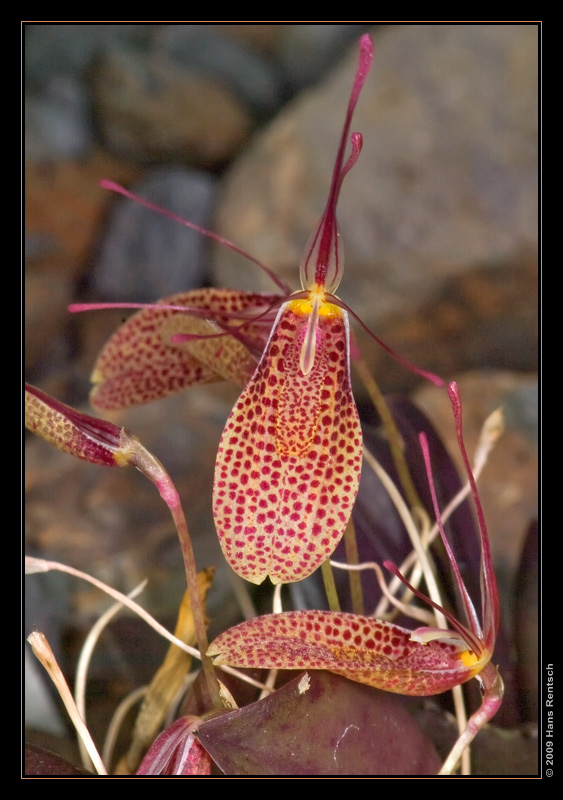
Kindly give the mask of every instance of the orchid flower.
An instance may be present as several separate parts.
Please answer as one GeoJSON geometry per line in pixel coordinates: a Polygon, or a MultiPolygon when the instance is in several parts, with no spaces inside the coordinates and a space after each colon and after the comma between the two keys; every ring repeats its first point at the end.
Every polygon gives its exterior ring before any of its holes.
{"type": "MultiPolygon", "coordinates": [[[[343,534],[357,494],[362,460],[362,433],[351,387],[348,313],[335,295],[342,274],[343,256],[336,218],[336,207],[342,181],[361,153],[362,137],[358,132],[351,135],[352,151],[346,163],[344,159],[353,112],[373,58],[373,43],[367,34],[360,40],[360,57],[335,164],[327,205],[318,227],[309,240],[300,267],[302,291],[293,293],[263,265],[285,295],[210,289],[193,290],[150,305],[123,303],[111,307],[141,307],[107,342],[93,369],[91,403],[98,409],[111,410],[152,401],[192,385],[226,378],[246,387],[228,419],[218,451],[213,494],[214,517],[223,552],[236,573],[258,584],[269,574],[274,583],[295,581],[307,576],[332,554],[343,534]],[[283,302],[274,321],[273,310],[283,302]]],[[[235,245],[106,181],[104,185],[203,233],[240,252],[235,245]]],[[[72,311],[97,308],[92,304],[71,307],[72,311]]]]}
{"type": "MultiPolygon", "coordinates": [[[[213,491],[213,514],[222,550],[231,568],[246,580],[259,584],[268,576],[274,584],[301,580],[316,570],[334,551],[345,531],[358,490],[362,461],[362,432],[352,392],[350,373],[350,334],[348,312],[362,323],[336,294],[345,264],[335,211],[344,177],[355,164],[363,147],[361,133],[350,134],[351,154],[344,160],[353,113],[373,59],[373,42],[367,34],[360,38],[360,55],[337,154],[325,212],[307,244],[300,265],[301,290],[292,293],[273,272],[232,243],[105,180],[103,185],[210,237],[249,258],[267,272],[283,294],[265,295],[231,290],[203,289],[179,294],[155,304],[110,304],[114,307],[141,307],[108,341],[94,368],[91,401],[96,408],[110,410],[155,400],[192,385],[225,378],[245,387],[228,419],[218,448],[213,491]]],[[[407,367],[440,386],[443,380],[408,363],[368,331],[385,350],[407,367]]],[[[70,310],[84,310],[98,307],[89,303],[70,310]]]]}
{"type": "Polygon", "coordinates": [[[482,706],[472,716],[441,770],[444,775],[453,771],[464,749],[484,724],[496,713],[502,702],[503,682],[496,668],[491,662],[499,624],[499,602],[486,527],[474,479],[465,450],[462,433],[461,403],[456,383],[451,383],[449,392],[455,414],[457,437],[469,478],[478,518],[481,550],[481,577],[482,609],[479,617],[467,590],[443,527],[432,480],[426,437],[421,433],[420,440],[428,475],[437,523],[459,592],[466,619],[462,624],[450,613],[411,585],[391,562],[384,563],[414,594],[443,614],[451,628],[420,627],[412,631],[383,620],[350,613],[314,610],[292,611],[258,617],[242,623],[219,635],[207,650],[216,665],[227,665],[240,668],[327,670],[372,687],[404,695],[427,696],[441,693],[476,677],[483,688],[482,706]]]}
{"type": "MultiPolygon", "coordinates": [[[[357,161],[362,148],[362,135],[351,133],[351,154],[344,160],[354,110],[373,58],[373,43],[368,34],[360,38],[360,55],[336,158],[326,207],[319,223],[309,239],[300,264],[301,290],[292,293],[280,307],[260,362],[228,418],[219,444],[213,487],[213,515],[224,557],[236,573],[250,582],[260,584],[269,576],[273,584],[299,581],[311,575],[333,553],[345,531],[357,495],[362,464],[362,430],[352,392],[350,372],[350,332],[348,312],[354,313],[334,294],[340,284],[344,263],[343,250],[335,212],[343,179],[357,161]]],[[[372,337],[403,364],[441,386],[442,379],[411,366],[369,331],[372,337]]]]}
{"type": "Polygon", "coordinates": [[[241,577],[259,585],[268,575],[274,584],[302,580],[318,568],[333,552],[344,533],[357,494],[362,461],[362,432],[352,392],[350,373],[350,339],[348,314],[334,294],[342,277],[343,253],[336,217],[336,207],[343,179],[358,159],[363,141],[359,132],[351,135],[352,152],[345,164],[344,159],[353,112],[373,58],[373,43],[367,34],[361,38],[359,61],[337,154],[327,204],[319,224],[307,243],[300,265],[301,290],[290,295],[280,309],[258,367],[229,416],[218,449],[213,492],[213,512],[219,539],[226,560],[241,577]]]}

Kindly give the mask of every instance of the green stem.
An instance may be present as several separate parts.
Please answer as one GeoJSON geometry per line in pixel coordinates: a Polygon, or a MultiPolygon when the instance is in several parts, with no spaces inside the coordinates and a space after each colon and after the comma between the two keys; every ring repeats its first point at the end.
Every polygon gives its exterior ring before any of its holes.
{"type": "Polygon", "coordinates": [[[330,611],[340,611],[340,605],[338,597],[332,568],[328,559],[322,563],[321,570],[330,611]]]}
{"type": "MultiPolygon", "coordinates": [[[[348,573],[349,577],[350,593],[353,612],[360,615],[364,613],[363,591],[360,572],[356,570],[350,570],[348,573]]],[[[351,565],[359,565],[359,555],[354,524],[351,516],[344,534],[344,540],[347,563],[351,565]]]]}

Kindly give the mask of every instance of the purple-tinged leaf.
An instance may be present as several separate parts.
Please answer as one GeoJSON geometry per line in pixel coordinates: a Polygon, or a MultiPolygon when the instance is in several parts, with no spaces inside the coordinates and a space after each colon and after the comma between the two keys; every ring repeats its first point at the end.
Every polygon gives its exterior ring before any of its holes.
{"type": "Polygon", "coordinates": [[[321,671],[300,675],[270,696],[243,708],[201,722],[197,735],[215,762],[226,775],[249,776],[317,776],[436,775],[441,763],[429,738],[423,735],[407,710],[402,699],[321,671]]]}
{"type": "Polygon", "coordinates": [[[71,777],[75,778],[84,777],[95,778],[94,774],[82,768],[76,766],[59,756],[39,746],[27,743],[25,745],[24,763],[25,777],[71,777]]]}
{"type": "MultiPolygon", "coordinates": [[[[412,550],[412,544],[403,523],[388,493],[375,473],[366,463],[363,468],[357,497],[352,516],[357,540],[360,562],[376,562],[380,564],[387,560],[400,565],[412,550]]],[[[430,445],[434,480],[440,504],[443,509],[462,486],[456,467],[431,423],[419,409],[407,398],[393,396],[386,399],[404,445],[404,453],[415,489],[430,517],[434,518],[426,473],[418,436],[421,431],[425,433],[430,445]]],[[[472,596],[479,595],[479,540],[473,515],[466,500],[454,513],[445,525],[446,531],[458,559],[460,569],[472,596]]],[[[362,428],[365,445],[380,463],[400,490],[401,486],[386,437],[380,425],[373,423],[363,423],[362,428]]],[[[381,590],[373,572],[368,570],[360,572],[366,610],[374,609],[381,598],[381,590]]],[[[456,601],[449,575],[449,568],[439,541],[433,552],[440,566],[441,580],[445,595],[456,601]]],[[[348,604],[348,575],[339,569],[335,574],[343,610],[352,610],[348,604]]],[[[344,547],[341,542],[333,557],[337,561],[345,561],[344,547]]],[[[401,618],[401,624],[407,624],[406,618],[401,618]]]]}
{"type": "Polygon", "coordinates": [[[520,700],[519,705],[523,721],[537,721],[539,704],[538,666],[539,662],[539,637],[538,590],[539,584],[538,523],[535,521],[530,524],[523,548],[516,578],[514,620],[515,642],[517,657],[517,680],[520,700]]]}
{"type": "MultiPolygon", "coordinates": [[[[420,432],[425,433],[430,449],[433,481],[439,506],[443,510],[462,486],[462,481],[454,462],[435,429],[425,415],[407,398],[392,396],[387,400],[404,444],[411,476],[419,496],[432,520],[434,519],[428,483],[418,438],[420,432]]],[[[466,499],[445,522],[444,527],[463,580],[472,598],[478,598],[481,592],[480,573],[481,558],[479,533],[470,499],[466,499]]],[[[494,660],[503,676],[506,702],[502,705],[497,718],[499,724],[516,724],[517,718],[514,713],[517,702],[514,683],[514,661],[511,637],[506,625],[501,624],[497,635],[494,660]]],[[[437,539],[433,546],[433,557],[440,575],[442,596],[450,609],[456,608],[458,617],[463,613],[457,588],[451,580],[448,562],[441,544],[437,539]]],[[[480,696],[476,683],[467,687],[475,703],[479,702],[480,696]]],[[[406,550],[410,549],[410,542],[405,542],[406,550]]],[[[481,480],[487,480],[485,472],[481,480]]]]}

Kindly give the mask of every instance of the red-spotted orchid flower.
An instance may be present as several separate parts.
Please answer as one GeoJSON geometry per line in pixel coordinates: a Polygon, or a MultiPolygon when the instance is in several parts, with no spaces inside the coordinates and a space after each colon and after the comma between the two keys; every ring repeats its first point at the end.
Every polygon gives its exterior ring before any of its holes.
{"type": "Polygon", "coordinates": [[[502,701],[503,682],[495,666],[491,663],[499,622],[499,602],[485,523],[475,483],[466,454],[461,431],[461,404],[456,384],[451,383],[449,390],[455,416],[458,441],[469,477],[478,517],[481,549],[481,573],[482,609],[479,617],[466,588],[444,530],[432,481],[427,444],[423,434],[420,439],[428,474],[437,522],[459,592],[466,619],[465,624],[409,584],[393,564],[386,562],[387,568],[400,578],[417,596],[440,611],[450,624],[450,628],[420,627],[412,631],[372,617],[341,612],[306,610],[267,615],[246,621],[219,635],[207,650],[215,664],[244,668],[327,670],[372,687],[404,695],[427,696],[442,693],[477,676],[483,689],[482,705],[473,715],[442,768],[443,775],[453,771],[464,749],[480,729],[497,711],[502,701]]]}
{"type": "Polygon", "coordinates": [[[373,43],[367,34],[361,38],[359,62],[339,146],[326,207],[319,224],[307,243],[300,267],[302,290],[292,294],[279,310],[265,350],[256,371],[230,414],[218,448],[213,494],[213,509],[219,540],[227,561],[240,576],[259,585],[268,575],[274,584],[303,580],[333,553],[344,532],[357,494],[362,460],[362,433],[351,389],[349,326],[347,313],[334,295],[342,277],[343,255],[336,217],[336,207],[342,181],[361,153],[362,137],[357,132],[351,135],[352,152],[345,164],[344,159],[353,112],[373,58],[373,43]]]}
{"type": "MultiPolygon", "coordinates": [[[[324,214],[306,246],[300,266],[301,290],[292,293],[272,271],[230,242],[105,180],[103,185],[197,231],[242,254],[266,271],[283,294],[263,294],[221,289],[196,289],[152,304],[113,303],[112,307],[141,308],[108,340],[94,368],[91,401],[97,409],[112,410],[143,403],[173,394],[192,385],[225,378],[246,387],[229,417],[218,449],[213,494],[213,512],[221,547],[230,566],[245,579],[259,584],[269,575],[273,583],[295,582],[308,576],[331,555],[343,535],[357,494],[362,460],[362,435],[351,387],[348,312],[355,314],[334,294],[342,278],[343,254],[336,217],[336,207],[343,179],[356,162],[362,149],[362,134],[351,133],[351,154],[345,159],[352,116],[373,58],[373,42],[367,34],[360,39],[360,54],[324,214]]],[[[369,331],[370,335],[398,361],[440,386],[442,380],[409,364],[369,331]]],[[[97,304],[72,306],[70,310],[89,310],[97,304]]]]}

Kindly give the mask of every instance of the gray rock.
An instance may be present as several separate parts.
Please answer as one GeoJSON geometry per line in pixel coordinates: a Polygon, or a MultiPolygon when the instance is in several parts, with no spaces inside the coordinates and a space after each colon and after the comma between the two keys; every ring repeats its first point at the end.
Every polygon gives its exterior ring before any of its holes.
{"type": "Polygon", "coordinates": [[[301,24],[284,26],[276,46],[276,53],[283,68],[288,87],[294,93],[317,82],[332,68],[349,48],[352,42],[371,27],[372,23],[344,24],[301,24]]]}
{"type": "Polygon", "coordinates": [[[227,87],[260,116],[274,113],[281,100],[281,70],[275,68],[274,64],[208,25],[166,25],[155,31],[152,44],[156,52],[162,51],[168,55],[174,63],[184,69],[196,71],[227,87]]]}
{"type": "Polygon", "coordinates": [[[139,42],[145,40],[154,26],[139,24],[32,24],[25,26],[24,53],[26,86],[32,85],[36,88],[42,86],[55,75],[71,75],[83,77],[90,66],[94,57],[106,47],[115,42],[139,42]]]}
{"type": "Polygon", "coordinates": [[[45,162],[60,159],[85,158],[89,153],[95,140],[91,119],[92,115],[87,92],[83,82],[71,75],[60,74],[50,79],[41,93],[28,92],[25,99],[25,157],[27,161],[45,162]]]}
{"type": "MultiPolygon", "coordinates": [[[[155,213],[128,199],[118,198],[101,243],[99,256],[93,272],[92,287],[95,294],[109,300],[153,301],[168,295],[200,285],[206,276],[206,254],[208,243],[204,236],[174,221],[155,213]]],[[[164,168],[150,172],[139,186],[133,187],[133,191],[163,208],[205,227],[209,227],[209,218],[216,191],[216,179],[204,173],[180,168],[164,168]]]]}

